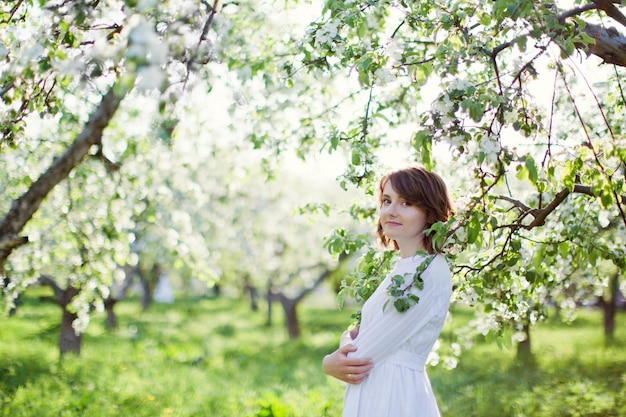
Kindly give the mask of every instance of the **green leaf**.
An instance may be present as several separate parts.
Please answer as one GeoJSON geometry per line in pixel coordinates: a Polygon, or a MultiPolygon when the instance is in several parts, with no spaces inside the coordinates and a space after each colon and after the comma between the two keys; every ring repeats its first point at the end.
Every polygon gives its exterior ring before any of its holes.
{"type": "Polygon", "coordinates": [[[359,82],[364,86],[368,86],[370,85],[370,81],[369,74],[367,71],[363,70],[359,70],[359,82]]]}
{"type": "Polygon", "coordinates": [[[433,164],[431,152],[432,152],[432,137],[430,132],[426,130],[423,130],[416,132],[413,138],[413,146],[420,158],[423,165],[428,169],[432,169],[433,164]]]}
{"type": "Polygon", "coordinates": [[[483,106],[481,103],[477,102],[472,102],[469,107],[469,114],[472,120],[476,122],[480,122],[483,116],[484,112],[483,106]]]}
{"type": "Polygon", "coordinates": [[[467,225],[467,242],[470,244],[475,243],[481,231],[481,226],[477,218],[475,216],[470,219],[470,220],[467,225]]]}
{"type": "Polygon", "coordinates": [[[533,158],[527,155],[525,159],[525,166],[528,171],[528,175],[531,182],[535,185],[537,184],[538,176],[538,172],[537,167],[533,158]]]}
{"type": "Polygon", "coordinates": [[[613,204],[613,191],[612,191],[610,182],[607,182],[602,190],[600,194],[600,198],[602,206],[606,209],[610,208],[613,204]]]}

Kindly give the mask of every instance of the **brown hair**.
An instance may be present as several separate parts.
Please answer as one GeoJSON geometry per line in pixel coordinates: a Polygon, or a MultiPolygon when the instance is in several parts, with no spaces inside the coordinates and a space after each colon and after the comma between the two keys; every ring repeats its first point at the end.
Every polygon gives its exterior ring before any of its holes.
{"type": "MultiPolygon", "coordinates": [[[[444,180],[437,174],[419,166],[415,166],[391,172],[381,178],[378,189],[378,203],[380,208],[382,204],[382,196],[385,185],[390,182],[393,189],[397,194],[409,203],[423,210],[426,216],[425,230],[438,222],[445,222],[453,212],[452,204],[444,180]]],[[[377,226],[377,234],[382,247],[400,249],[395,241],[384,235],[380,217],[377,226]]],[[[437,252],[439,248],[433,248],[432,235],[425,236],[423,242],[425,248],[431,254],[437,252]]]]}

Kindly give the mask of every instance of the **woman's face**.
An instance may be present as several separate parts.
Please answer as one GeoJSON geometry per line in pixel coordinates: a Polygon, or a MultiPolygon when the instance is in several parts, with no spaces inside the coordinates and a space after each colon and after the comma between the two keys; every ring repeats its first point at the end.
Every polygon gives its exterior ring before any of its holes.
{"type": "Polygon", "coordinates": [[[423,250],[423,231],[426,225],[426,215],[423,210],[406,201],[396,193],[389,180],[384,186],[381,198],[381,205],[379,215],[384,234],[390,239],[395,240],[401,252],[402,256],[413,256],[417,250],[423,250]]]}

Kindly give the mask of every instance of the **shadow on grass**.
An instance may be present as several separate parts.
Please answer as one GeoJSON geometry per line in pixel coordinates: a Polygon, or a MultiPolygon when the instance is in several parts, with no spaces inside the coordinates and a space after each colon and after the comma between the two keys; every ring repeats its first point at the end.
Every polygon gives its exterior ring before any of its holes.
{"type": "Polygon", "coordinates": [[[616,417],[626,415],[626,371],[623,354],[609,350],[586,356],[584,351],[576,351],[570,356],[555,357],[538,354],[530,361],[516,360],[514,352],[500,351],[477,346],[473,350],[465,353],[456,369],[449,371],[438,368],[430,370],[433,386],[442,408],[442,414],[453,417],[473,415],[506,417],[529,416],[537,417],[578,416],[595,416],[616,417]]]}
{"type": "Polygon", "coordinates": [[[18,388],[43,377],[48,377],[53,374],[49,360],[35,353],[20,353],[19,356],[6,356],[0,359],[0,395],[12,396],[18,388]]]}

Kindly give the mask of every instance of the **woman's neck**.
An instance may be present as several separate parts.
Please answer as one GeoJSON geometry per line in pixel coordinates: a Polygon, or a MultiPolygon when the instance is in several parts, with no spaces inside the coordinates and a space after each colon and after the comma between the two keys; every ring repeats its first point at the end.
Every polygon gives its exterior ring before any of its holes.
{"type": "Polygon", "coordinates": [[[418,251],[426,251],[425,247],[423,243],[423,236],[420,236],[418,239],[405,242],[396,242],[398,245],[401,258],[406,258],[414,256],[418,251]]]}

